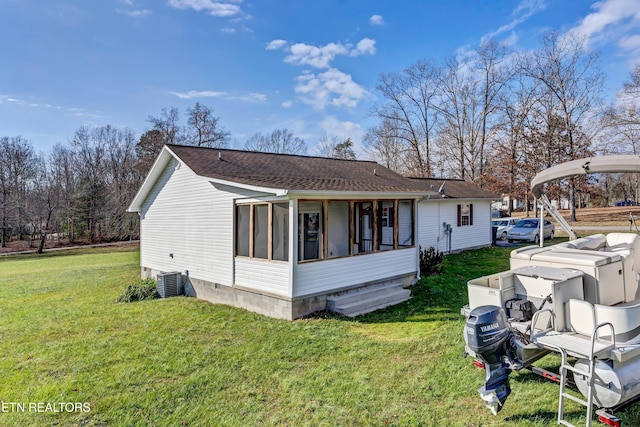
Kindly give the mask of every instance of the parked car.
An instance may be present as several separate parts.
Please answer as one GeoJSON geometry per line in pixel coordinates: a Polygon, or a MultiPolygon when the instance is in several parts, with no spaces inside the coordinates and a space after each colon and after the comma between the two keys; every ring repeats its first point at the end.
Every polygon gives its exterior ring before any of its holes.
{"type": "Polygon", "coordinates": [[[497,227],[496,232],[496,240],[500,240],[507,241],[507,231],[514,227],[516,223],[521,219],[518,218],[503,218],[499,219],[492,219],[492,227],[497,227]]]}
{"type": "MultiPolygon", "coordinates": [[[[507,231],[507,240],[511,243],[515,241],[525,241],[539,243],[540,238],[539,234],[540,228],[539,218],[525,218],[517,222],[514,227],[507,231]]],[[[555,231],[555,227],[553,223],[545,219],[544,222],[544,239],[548,238],[553,239],[555,231]]]]}

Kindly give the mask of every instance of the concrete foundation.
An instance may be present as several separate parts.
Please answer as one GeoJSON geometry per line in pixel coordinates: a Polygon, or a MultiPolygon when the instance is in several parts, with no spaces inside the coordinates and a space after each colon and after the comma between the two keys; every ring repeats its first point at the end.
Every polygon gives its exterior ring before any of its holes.
{"type": "MultiPolygon", "coordinates": [[[[294,320],[316,312],[327,309],[327,299],[333,296],[351,292],[371,287],[378,288],[387,284],[397,286],[399,282],[406,286],[413,284],[416,280],[414,275],[401,276],[369,283],[364,283],[359,286],[336,290],[330,293],[311,295],[295,298],[291,298],[259,292],[250,289],[234,286],[227,286],[189,277],[182,274],[182,286],[186,295],[218,304],[223,304],[244,309],[271,317],[288,320],[294,320]]],[[[151,277],[155,278],[160,272],[142,266],[141,273],[143,278],[151,277]]]]}

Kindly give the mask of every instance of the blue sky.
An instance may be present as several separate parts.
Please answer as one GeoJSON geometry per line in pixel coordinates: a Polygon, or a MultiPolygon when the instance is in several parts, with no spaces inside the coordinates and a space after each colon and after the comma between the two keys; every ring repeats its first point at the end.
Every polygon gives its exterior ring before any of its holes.
{"type": "Polygon", "coordinates": [[[377,122],[366,115],[377,98],[375,87],[380,73],[399,71],[421,59],[442,60],[474,49],[488,35],[510,43],[515,50],[536,47],[539,34],[548,29],[580,31],[588,37],[591,45],[601,51],[603,70],[607,76],[607,95],[613,98],[634,65],[640,62],[640,0],[449,0],[445,1],[361,0],[219,0],[0,0],[0,136],[23,136],[44,152],[58,142],[66,143],[81,125],[129,127],[139,135],[149,128],[148,115],[159,116],[162,108],[174,106],[183,112],[197,101],[212,108],[221,125],[232,134],[232,146],[239,148],[256,132],[266,133],[286,127],[313,147],[323,133],[360,142],[365,131],[377,122]]]}

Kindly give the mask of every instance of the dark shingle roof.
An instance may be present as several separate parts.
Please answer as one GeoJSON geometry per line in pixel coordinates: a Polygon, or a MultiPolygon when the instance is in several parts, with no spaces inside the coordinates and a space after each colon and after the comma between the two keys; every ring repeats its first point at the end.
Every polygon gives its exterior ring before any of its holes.
{"type": "Polygon", "coordinates": [[[401,192],[426,193],[424,187],[418,183],[371,161],[362,161],[245,151],[173,145],[168,145],[169,149],[197,174],[204,177],[224,180],[240,184],[276,189],[307,191],[344,191],[367,192],[401,192]]]}
{"type": "Polygon", "coordinates": [[[424,191],[433,191],[438,192],[441,188],[445,198],[464,199],[499,199],[499,197],[491,192],[481,188],[474,184],[465,180],[455,179],[420,178],[419,178],[410,178],[414,181],[419,184],[424,191]]]}

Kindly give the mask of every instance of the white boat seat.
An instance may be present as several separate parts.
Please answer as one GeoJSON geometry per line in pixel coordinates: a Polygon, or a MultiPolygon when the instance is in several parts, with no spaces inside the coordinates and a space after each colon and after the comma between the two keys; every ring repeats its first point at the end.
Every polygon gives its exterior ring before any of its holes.
{"type": "MultiPolygon", "coordinates": [[[[614,328],[616,341],[618,343],[633,344],[640,343],[640,303],[632,305],[606,306],[598,304],[594,305],[596,321],[599,323],[608,322],[612,324],[614,328]]],[[[610,335],[608,330],[603,330],[600,335],[600,338],[609,339],[610,335]]]]}
{"type": "Polygon", "coordinates": [[[580,238],[574,240],[553,245],[553,248],[567,248],[571,249],[594,250],[603,250],[607,243],[605,234],[596,234],[594,235],[588,236],[580,238]]]}
{"type": "Polygon", "coordinates": [[[528,246],[524,246],[511,251],[510,256],[511,258],[525,260],[531,260],[531,256],[541,253],[550,251],[551,247],[528,246]]]}
{"type": "MultiPolygon", "coordinates": [[[[562,349],[572,356],[582,358],[590,358],[592,347],[591,337],[596,326],[596,314],[594,306],[588,302],[582,300],[570,299],[567,305],[566,313],[568,326],[566,331],[556,331],[551,328],[544,331],[537,331],[532,336],[532,341],[536,344],[552,350],[562,349]]],[[[612,345],[610,340],[606,341],[598,338],[593,343],[593,355],[600,358],[608,358],[612,345]]],[[[601,330],[610,330],[606,327],[601,330]]],[[[536,326],[540,324],[536,320],[536,326]]]]}

